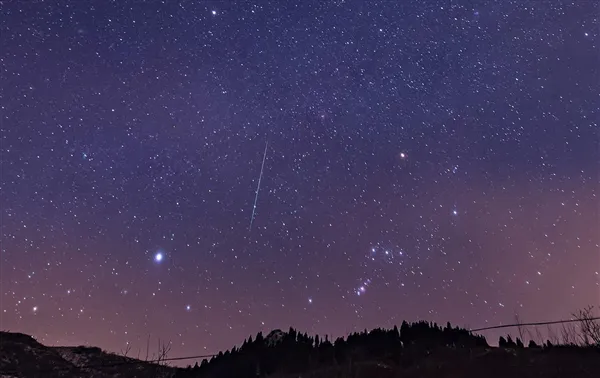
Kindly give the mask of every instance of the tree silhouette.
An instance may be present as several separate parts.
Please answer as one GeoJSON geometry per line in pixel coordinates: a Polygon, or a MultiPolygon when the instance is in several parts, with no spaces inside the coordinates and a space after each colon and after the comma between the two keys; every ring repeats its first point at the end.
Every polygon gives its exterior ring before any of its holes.
{"type": "Polygon", "coordinates": [[[523,343],[519,337],[517,337],[516,340],[516,347],[519,348],[524,348],[524,344],[523,343]]]}
{"type": "Polygon", "coordinates": [[[484,338],[473,334],[466,329],[454,328],[448,323],[444,329],[434,323],[421,321],[413,323],[403,322],[399,329],[396,325],[391,329],[376,328],[370,331],[365,330],[349,334],[347,338],[339,337],[331,344],[327,335],[323,338],[318,335],[310,336],[306,333],[302,333],[290,327],[287,333],[274,329],[265,339],[261,332],[244,340],[241,346],[218,354],[209,361],[205,360],[198,366],[178,372],[177,377],[236,378],[249,378],[264,377],[277,374],[302,375],[315,369],[334,366],[349,366],[366,363],[371,364],[375,361],[383,366],[391,366],[398,365],[409,366],[420,359],[429,355],[432,351],[449,346],[469,348],[488,345],[484,338]]]}
{"type": "Polygon", "coordinates": [[[516,347],[516,343],[515,343],[510,335],[508,335],[506,341],[506,347],[510,348],[514,348],[516,347]]]}

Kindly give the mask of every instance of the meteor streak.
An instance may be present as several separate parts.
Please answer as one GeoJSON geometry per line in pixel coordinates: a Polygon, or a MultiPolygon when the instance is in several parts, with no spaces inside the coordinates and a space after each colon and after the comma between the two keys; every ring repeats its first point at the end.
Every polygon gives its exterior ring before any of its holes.
{"type": "Polygon", "coordinates": [[[255,212],[257,207],[257,203],[260,187],[263,174],[266,157],[268,144],[268,140],[265,145],[265,148],[263,156],[262,164],[257,187],[253,206],[251,218],[250,220],[249,231],[251,231],[253,222],[255,217],[255,212]]]}

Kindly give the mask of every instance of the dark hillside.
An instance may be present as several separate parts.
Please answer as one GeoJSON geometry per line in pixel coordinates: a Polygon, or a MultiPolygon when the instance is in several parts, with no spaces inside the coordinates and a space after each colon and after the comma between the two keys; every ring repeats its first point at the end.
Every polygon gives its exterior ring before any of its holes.
{"type": "Polygon", "coordinates": [[[518,377],[555,378],[600,377],[600,347],[556,346],[549,343],[539,346],[524,347],[519,338],[515,342],[509,337],[502,342],[502,347],[490,347],[484,338],[463,329],[423,322],[409,324],[404,322],[399,329],[376,329],[353,334],[332,341],[326,336],[310,336],[291,328],[286,332],[275,330],[264,337],[261,333],[249,338],[241,345],[188,368],[169,367],[105,352],[95,347],[48,347],[41,344],[27,334],[0,332],[0,378],[17,377],[80,377],[103,378],[129,377],[182,378],[286,378],[291,377],[338,378],[430,378],[495,378],[518,377]]]}
{"type": "Polygon", "coordinates": [[[285,333],[278,330],[272,332],[265,338],[260,332],[254,339],[250,337],[240,347],[221,353],[209,361],[204,360],[201,365],[178,373],[178,377],[245,377],[268,376],[275,374],[306,374],[307,372],[337,370],[342,371],[363,366],[370,370],[392,370],[413,368],[419,361],[436,351],[442,349],[470,351],[475,348],[484,348],[488,346],[485,338],[469,333],[466,329],[452,328],[449,323],[443,328],[435,324],[425,322],[409,323],[404,322],[399,329],[395,327],[389,330],[375,329],[369,332],[354,333],[345,338],[339,338],[333,342],[326,337],[309,336],[291,328],[285,333]]]}
{"type": "Polygon", "coordinates": [[[0,332],[0,377],[38,377],[42,378],[75,377],[105,378],[128,377],[172,377],[177,369],[133,359],[102,351],[100,348],[80,346],[74,347],[50,347],[42,345],[30,336],[20,333],[0,332]]]}

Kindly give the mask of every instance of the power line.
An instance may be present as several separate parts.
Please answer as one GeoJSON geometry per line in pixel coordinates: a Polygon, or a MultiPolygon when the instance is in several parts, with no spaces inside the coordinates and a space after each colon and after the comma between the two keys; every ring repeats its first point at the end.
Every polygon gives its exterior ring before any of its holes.
{"type": "MultiPolygon", "coordinates": [[[[144,364],[153,365],[154,368],[173,368],[175,367],[160,365],[160,363],[170,361],[176,361],[194,359],[202,359],[216,356],[219,354],[207,354],[203,355],[199,355],[181,357],[165,358],[150,360],[140,360],[124,356],[116,356],[127,359],[126,361],[122,361],[111,363],[94,364],[84,365],[76,365],[65,367],[56,367],[37,370],[38,373],[60,370],[77,369],[95,369],[128,365],[144,364]]],[[[18,373],[18,370],[10,370],[6,371],[0,371],[0,374],[7,374],[18,373]]]]}
{"type": "Polygon", "coordinates": [[[84,365],[78,367],[84,369],[88,368],[101,367],[115,366],[131,364],[157,364],[162,362],[171,361],[175,361],[192,359],[196,359],[214,357],[219,354],[207,354],[205,355],[188,356],[182,357],[165,358],[150,360],[138,360],[133,358],[125,357],[123,358],[127,358],[130,360],[126,361],[117,362],[110,364],[84,365]]]}
{"type": "Polygon", "coordinates": [[[160,360],[148,361],[150,362],[154,362],[173,361],[182,360],[195,359],[206,358],[210,357],[214,357],[218,355],[219,354],[209,354],[205,355],[193,356],[183,357],[165,358],[160,360]]]}
{"type": "MultiPolygon", "coordinates": [[[[531,326],[548,325],[565,323],[580,322],[585,321],[581,319],[568,319],[570,320],[565,320],[551,321],[543,322],[521,323],[492,326],[474,329],[470,329],[471,332],[476,332],[486,330],[506,328],[524,326],[531,326]]],[[[584,319],[592,321],[595,320],[600,320],[600,317],[592,317],[594,318],[584,319]]]]}

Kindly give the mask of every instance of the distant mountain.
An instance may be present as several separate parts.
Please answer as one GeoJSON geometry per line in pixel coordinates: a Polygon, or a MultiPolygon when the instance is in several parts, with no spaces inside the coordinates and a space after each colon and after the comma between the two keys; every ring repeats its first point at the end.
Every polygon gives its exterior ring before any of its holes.
{"type": "Polygon", "coordinates": [[[310,336],[291,328],[286,332],[274,330],[265,337],[260,333],[245,340],[243,344],[187,368],[179,368],[164,366],[108,353],[94,347],[46,347],[26,334],[0,332],[0,378],[17,377],[87,377],[100,378],[133,377],[177,378],[274,378],[301,377],[324,378],[336,377],[369,378],[431,378],[478,378],[535,377],[539,378],[562,377],[600,377],[600,348],[557,347],[550,344],[525,348],[520,339],[514,342],[509,338],[504,340],[503,347],[490,347],[484,338],[448,324],[444,327],[425,322],[409,323],[403,322],[400,328],[365,331],[331,341],[328,337],[310,336]]]}

